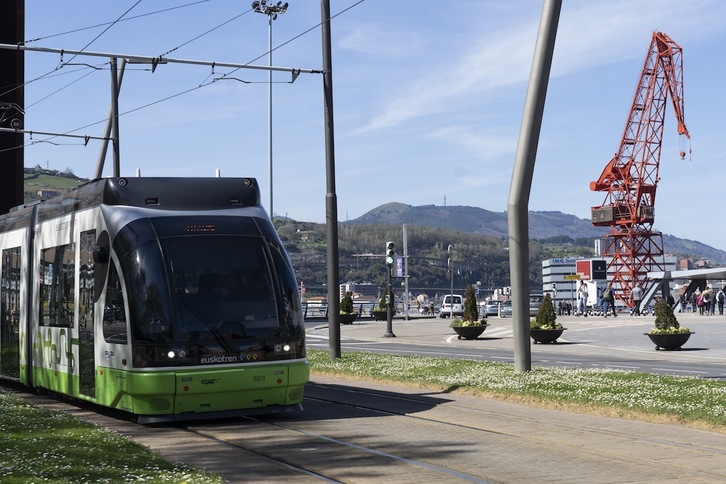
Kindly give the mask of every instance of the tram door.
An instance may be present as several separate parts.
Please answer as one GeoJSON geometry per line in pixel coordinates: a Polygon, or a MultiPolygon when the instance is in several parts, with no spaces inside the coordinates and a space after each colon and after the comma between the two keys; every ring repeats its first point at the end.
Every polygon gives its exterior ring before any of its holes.
{"type": "Polygon", "coordinates": [[[96,230],[81,232],[80,237],[79,263],[78,265],[79,275],[79,381],[80,386],[79,390],[82,395],[95,398],[95,373],[96,369],[95,358],[94,289],[94,270],[93,249],[96,244],[96,230]]]}
{"type": "Polygon", "coordinates": [[[20,378],[20,329],[19,324],[21,299],[20,294],[21,254],[21,247],[2,250],[0,263],[2,267],[0,282],[0,376],[16,379],[20,378]]]}

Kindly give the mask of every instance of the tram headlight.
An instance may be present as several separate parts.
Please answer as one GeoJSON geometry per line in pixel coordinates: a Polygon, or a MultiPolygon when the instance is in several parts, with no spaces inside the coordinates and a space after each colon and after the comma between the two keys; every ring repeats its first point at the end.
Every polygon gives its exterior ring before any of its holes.
{"type": "Polygon", "coordinates": [[[185,358],[187,355],[185,349],[181,349],[177,351],[171,350],[166,354],[169,359],[173,359],[177,357],[181,359],[185,358]]]}
{"type": "Polygon", "coordinates": [[[287,343],[280,343],[282,344],[277,344],[274,346],[274,350],[276,354],[280,354],[289,353],[291,350],[291,345],[287,343]]]}

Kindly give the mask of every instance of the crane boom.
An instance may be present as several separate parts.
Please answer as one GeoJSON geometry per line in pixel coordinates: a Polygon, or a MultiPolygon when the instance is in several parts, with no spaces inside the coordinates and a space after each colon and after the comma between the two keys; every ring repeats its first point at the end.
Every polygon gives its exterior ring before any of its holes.
{"type": "Polygon", "coordinates": [[[611,229],[605,237],[606,241],[603,256],[610,257],[609,270],[620,289],[618,297],[629,302],[631,289],[637,285],[643,287],[647,279],[647,272],[664,269],[664,259],[661,234],[652,230],[655,214],[655,204],[667,98],[670,97],[677,122],[677,131],[681,138],[680,158],[685,158],[685,141],[690,138],[684,119],[683,74],[682,49],[667,34],[655,31],[652,37],[618,150],[606,166],[598,179],[590,183],[590,190],[606,193],[603,205],[592,207],[592,224],[596,226],[607,226],[611,229]]]}

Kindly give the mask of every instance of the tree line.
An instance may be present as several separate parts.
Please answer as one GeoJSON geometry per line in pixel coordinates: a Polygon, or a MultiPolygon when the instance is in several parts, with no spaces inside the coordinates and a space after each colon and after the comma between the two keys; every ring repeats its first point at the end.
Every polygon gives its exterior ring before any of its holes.
{"type": "MultiPolygon", "coordinates": [[[[447,264],[449,257],[447,250],[450,243],[453,249],[454,291],[462,295],[468,284],[480,282],[485,291],[510,285],[508,241],[494,236],[471,234],[446,229],[407,225],[409,288],[414,292],[448,291],[451,285],[447,264]]],[[[395,241],[397,256],[403,256],[402,227],[382,224],[365,225],[339,224],[339,270],[340,282],[372,283],[382,287],[386,280],[386,267],[383,257],[386,241],[395,241]]],[[[308,295],[327,295],[326,225],[278,218],[274,224],[291,259],[299,281],[304,281],[308,295]]],[[[542,288],[542,260],[563,257],[591,257],[594,253],[594,239],[571,239],[565,235],[542,240],[530,240],[530,284],[533,289],[542,288]]],[[[403,279],[394,279],[399,287],[403,279]]]]}

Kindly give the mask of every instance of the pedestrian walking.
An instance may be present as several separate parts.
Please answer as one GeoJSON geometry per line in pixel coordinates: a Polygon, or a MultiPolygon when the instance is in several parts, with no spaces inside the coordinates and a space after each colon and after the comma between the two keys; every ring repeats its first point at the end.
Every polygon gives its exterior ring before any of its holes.
{"type": "Polygon", "coordinates": [[[605,319],[608,317],[609,310],[611,305],[612,305],[614,313],[614,291],[612,287],[612,281],[609,281],[607,285],[602,294],[602,307],[605,319]]]}
{"type": "Polygon", "coordinates": [[[718,292],[716,296],[716,299],[718,307],[719,315],[723,315],[724,300],[726,299],[726,295],[722,287],[718,292]]]}
{"type": "Polygon", "coordinates": [[[633,313],[636,317],[641,315],[640,309],[640,305],[642,300],[642,291],[641,286],[635,285],[631,291],[631,297],[633,304],[633,313]]]}
{"type": "Polygon", "coordinates": [[[707,286],[705,290],[702,293],[703,306],[702,314],[709,315],[710,313],[712,302],[712,291],[710,286],[707,286]]]}
{"type": "Polygon", "coordinates": [[[578,283],[580,284],[577,291],[577,315],[579,316],[583,315],[587,318],[587,309],[588,289],[586,284],[582,280],[578,283]]]}

